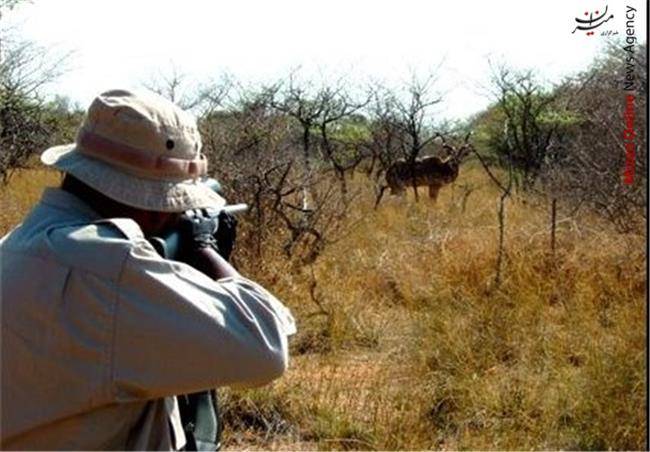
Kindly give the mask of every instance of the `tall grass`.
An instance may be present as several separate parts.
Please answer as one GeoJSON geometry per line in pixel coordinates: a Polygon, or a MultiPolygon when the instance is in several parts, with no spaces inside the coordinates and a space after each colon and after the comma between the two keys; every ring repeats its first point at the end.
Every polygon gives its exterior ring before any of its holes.
{"type": "Polygon", "coordinates": [[[0,236],[4,236],[11,229],[21,222],[23,217],[40,198],[43,189],[47,186],[56,186],[60,185],[61,179],[61,174],[57,171],[41,167],[30,169],[19,169],[15,171],[8,184],[0,187],[0,236]]]}
{"type": "MultiPolygon", "coordinates": [[[[493,287],[497,246],[496,201],[498,195],[478,168],[465,167],[455,186],[443,188],[436,206],[425,199],[386,199],[375,212],[369,190],[361,197],[350,221],[358,223],[351,233],[325,251],[312,267],[300,267],[279,257],[262,264],[241,263],[291,307],[298,320],[299,332],[292,340],[292,360],[288,374],[268,387],[246,391],[220,390],[227,448],[298,449],[644,449],[646,439],[645,330],[645,237],[617,234],[605,223],[586,213],[569,218],[559,215],[556,253],[549,249],[549,207],[543,200],[523,197],[510,200],[506,212],[506,258],[501,286],[493,287]],[[476,186],[463,210],[461,185],[476,186]]],[[[41,187],[57,180],[51,172],[21,172],[0,195],[4,206],[0,226],[5,232],[38,197],[41,187]]],[[[364,190],[362,179],[354,182],[364,190]]]]}

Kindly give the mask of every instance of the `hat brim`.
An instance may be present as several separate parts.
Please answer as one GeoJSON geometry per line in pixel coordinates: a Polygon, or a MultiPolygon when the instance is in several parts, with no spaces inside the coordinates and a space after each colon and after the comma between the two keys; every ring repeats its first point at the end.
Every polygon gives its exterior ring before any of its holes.
{"type": "Polygon", "coordinates": [[[206,208],[219,208],[226,204],[226,200],[198,179],[190,179],[178,181],[165,181],[149,179],[133,176],[97,159],[82,154],[76,150],[75,143],[48,148],[41,156],[41,160],[45,165],[52,166],[62,171],[69,173],[99,192],[121,203],[144,210],[163,212],[182,212],[189,209],[206,208]]]}

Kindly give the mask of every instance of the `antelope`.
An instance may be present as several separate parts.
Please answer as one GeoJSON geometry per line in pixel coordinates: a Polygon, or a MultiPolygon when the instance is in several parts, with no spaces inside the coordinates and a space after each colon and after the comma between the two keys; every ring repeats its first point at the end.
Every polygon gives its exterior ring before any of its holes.
{"type": "Polygon", "coordinates": [[[448,155],[444,159],[436,156],[432,156],[416,159],[412,162],[404,159],[400,159],[391,164],[385,173],[386,185],[382,187],[376,201],[376,205],[378,205],[385,189],[389,187],[392,195],[403,195],[408,187],[428,186],[430,199],[436,203],[440,188],[455,181],[458,177],[460,165],[471,149],[471,145],[467,141],[469,134],[463,145],[457,149],[443,141],[442,145],[448,155]]]}

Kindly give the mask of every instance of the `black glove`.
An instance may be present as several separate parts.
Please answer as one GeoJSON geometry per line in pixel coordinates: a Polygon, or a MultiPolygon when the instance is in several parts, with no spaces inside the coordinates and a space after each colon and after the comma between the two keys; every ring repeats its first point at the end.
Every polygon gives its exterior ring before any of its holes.
{"type": "Polygon", "coordinates": [[[229,260],[231,254],[235,245],[236,237],[237,220],[232,214],[222,211],[218,217],[218,228],[215,235],[218,252],[224,259],[229,260]]]}
{"type": "Polygon", "coordinates": [[[219,252],[217,241],[215,237],[219,224],[217,219],[208,216],[200,210],[196,209],[187,212],[182,215],[178,225],[178,229],[180,236],[180,251],[178,260],[192,265],[197,251],[206,247],[210,247],[219,252]]]}

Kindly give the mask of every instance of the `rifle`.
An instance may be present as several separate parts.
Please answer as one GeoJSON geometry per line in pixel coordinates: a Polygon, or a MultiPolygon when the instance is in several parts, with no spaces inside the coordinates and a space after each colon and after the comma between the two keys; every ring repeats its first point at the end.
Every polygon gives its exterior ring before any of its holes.
{"type": "MultiPolygon", "coordinates": [[[[215,235],[218,242],[222,239],[226,238],[234,244],[235,236],[234,238],[236,225],[229,224],[228,218],[234,215],[248,210],[248,205],[244,203],[227,205],[217,208],[208,207],[208,208],[188,210],[183,214],[192,217],[200,217],[218,220],[215,235]],[[230,233],[233,237],[226,237],[230,233]]],[[[180,255],[180,243],[181,237],[179,232],[175,230],[171,230],[159,237],[150,237],[149,241],[157,252],[164,258],[175,260],[180,255]]],[[[212,178],[206,178],[202,182],[218,194],[222,194],[221,186],[218,181],[212,178]]],[[[229,259],[231,248],[221,255],[227,260],[229,259]]]]}
{"type": "MultiPolygon", "coordinates": [[[[190,451],[212,451],[219,450],[221,446],[222,423],[219,418],[216,389],[189,394],[178,395],[179,409],[187,443],[183,450],[190,451]]],[[[224,259],[229,260],[236,236],[236,221],[233,215],[248,210],[248,205],[242,204],[227,205],[217,208],[192,209],[182,214],[192,217],[202,217],[210,220],[214,220],[216,228],[213,234],[218,244],[219,252],[224,259]]],[[[171,230],[159,237],[152,237],[148,239],[159,255],[166,259],[178,259],[182,252],[180,248],[181,240],[181,234],[176,230],[171,230]]],[[[214,179],[208,178],[201,181],[221,196],[221,185],[214,179]]]]}

